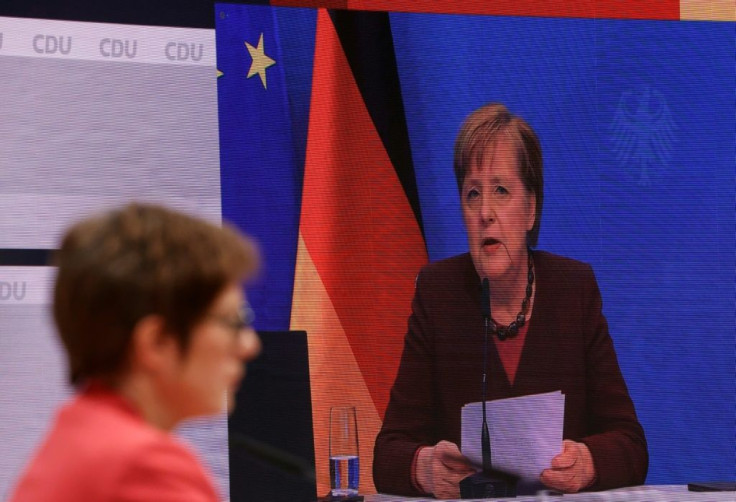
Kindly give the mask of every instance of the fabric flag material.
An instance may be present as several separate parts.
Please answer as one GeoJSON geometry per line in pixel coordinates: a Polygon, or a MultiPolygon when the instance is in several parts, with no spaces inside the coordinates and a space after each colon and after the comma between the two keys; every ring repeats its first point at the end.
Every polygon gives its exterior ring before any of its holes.
{"type": "Polygon", "coordinates": [[[260,330],[288,330],[296,247],[301,175],[299,149],[295,147],[294,129],[287,84],[287,54],[282,50],[276,11],[268,6],[252,6],[218,5],[217,29],[218,99],[220,126],[222,203],[223,218],[236,225],[255,238],[265,249],[260,276],[248,286],[248,298],[256,314],[256,328],[260,330]]]}
{"type": "MultiPolygon", "coordinates": [[[[376,110],[380,100],[374,96],[367,98],[360,90],[375,87],[358,82],[372,74],[352,68],[340,37],[335,24],[355,21],[362,13],[351,13],[350,19],[331,17],[327,11],[321,9],[318,15],[308,133],[291,323],[291,329],[306,330],[308,334],[318,494],[326,493],[330,489],[328,476],[329,412],[331,406],[350,404],[357,407],[360,448],[360,490],[366,494],[375,491],[372,480],[373,442],[379,430],[399,361],[416,275],[428,258],[417,217],[416,188],[404,165],[400,177],[391,158],[410,164],[411,154],[402,155],[396,145],[382,139],[386,134],[386,124],[404,120],[402,108],[383,120],[376,110]]],[[[395,67],[392,51],[383,63],[395,67]]],[[[371,45],[364,45],[363,51],[370,52],[371,45]]]]}

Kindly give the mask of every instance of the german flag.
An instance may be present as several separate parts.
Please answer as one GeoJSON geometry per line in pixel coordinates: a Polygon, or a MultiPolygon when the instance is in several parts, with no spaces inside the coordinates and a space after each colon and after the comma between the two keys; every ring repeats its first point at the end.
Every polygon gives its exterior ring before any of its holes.
{"type": "Polygon", "coordinates": [[[380,428],[401,354],[416,274],[427,260],[416,187],[388,15],[377,12],[328,11],[321,8],[318,14],[305,166],[291,322],[291,330],[307,330],[308,336],[318,494],[329,492],[328,461],[329,407],[347,404],[356,405],[360,443],[361,493],[375,492],[372,480],[373,442],[380,428]]]}

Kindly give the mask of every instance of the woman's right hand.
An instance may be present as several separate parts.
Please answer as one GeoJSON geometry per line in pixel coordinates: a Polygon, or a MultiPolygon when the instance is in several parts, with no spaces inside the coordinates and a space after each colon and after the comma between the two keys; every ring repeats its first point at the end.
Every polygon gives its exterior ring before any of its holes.
{"type": "Polygon", "coordinates": [[[432,447],[423,447],[419,452],[417,457],[415,478],[418,485],[425,493],[429,493],[440,499],[452,499],[460,497],[459,482],[476,471],[462,454],[457,445],[448,441],[441,441],[432,447]]]}

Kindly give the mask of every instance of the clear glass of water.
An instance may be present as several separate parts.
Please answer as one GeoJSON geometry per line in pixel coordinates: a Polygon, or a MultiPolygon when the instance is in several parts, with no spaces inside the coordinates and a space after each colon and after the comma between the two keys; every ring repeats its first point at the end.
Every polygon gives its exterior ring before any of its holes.
{"type": "Polygon", "coordinates": [[[331,490],[332,496],[345,496],[357,494],[359,485],[359,455],[356,411],[354,406],[337,406],[330,408],[330,424],[329,447],[331,490]]]}

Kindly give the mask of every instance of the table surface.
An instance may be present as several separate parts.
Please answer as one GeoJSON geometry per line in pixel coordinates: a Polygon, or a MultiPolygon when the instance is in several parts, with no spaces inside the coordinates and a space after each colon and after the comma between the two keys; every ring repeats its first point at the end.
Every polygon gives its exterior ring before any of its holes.
{"type": "MultiPolygon", "coordinates": [[[[475,499],[479,501],[553,502],[558,501],[617,502],[718,502],[725,501],[736,502],[736,492],[689,492],[686,485],[644,485],[600,492],[587,492],[575,494],[557,495],[552,495],[542,492],[535,496],[522,496],[511,498],[475,499]]],[[[365,496],[365,502],[370,502],[437,501],[436,499],[428,498],[401,497],[395,495],[376,494],[365,496]]],[[[454,502],[459,499],[452,499],[444,502],[454,502]]]]}

